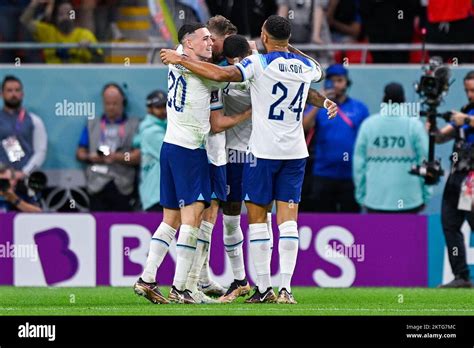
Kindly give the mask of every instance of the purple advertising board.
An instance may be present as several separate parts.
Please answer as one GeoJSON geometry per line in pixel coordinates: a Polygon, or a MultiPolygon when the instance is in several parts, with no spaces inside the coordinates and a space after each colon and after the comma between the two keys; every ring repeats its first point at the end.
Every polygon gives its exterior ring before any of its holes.
{"type": "MultiPolygon", "coordinates": [[[[64,214],[0,214],[0,285],[33,286],[131,286],[142,272],[151,236],[161,221],[161,214],[149,213],[120,214],[116,213],[78,214],[64,214]]],[[[400,287],[427,286],[427,222],[425,216],[402,215],[300,214],[298,225],[300,238],[298,259],[292,284],[302,286],[339,287],[362,286],[395,286],[400,287]]],[[[223,245],[222,220],[219,216],[212,237],[210,263],[215,280],[227,285],[232,279],[232,273],[223,245]]],[[[173,243],[169,253],[158,271],[157,278],[161,284],[172,284],[176,255],[173,243]]],[[[272,283],[278,286],[278,228],[274,217],[273,221],[274,241],[272,265],[272,283]]],[[[256,277],[248,250],[248,239],[244,241],[244,256],[248,278],[253,282],[256,277]]],[[[242,215],[242,231],[247,235],[248,225],[246,217],[242,215]]]]}

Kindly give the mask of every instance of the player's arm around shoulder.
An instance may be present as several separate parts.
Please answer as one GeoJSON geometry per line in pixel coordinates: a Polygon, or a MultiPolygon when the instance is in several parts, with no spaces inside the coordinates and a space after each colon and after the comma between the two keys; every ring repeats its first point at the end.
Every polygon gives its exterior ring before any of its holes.
{"type": "Polygon", "coordinates": [[[220,109],[211,111],[211,116],[210,120],[211,126],[211,131],[214,133],[219,133],[231,128],[240,123],[250,118],[252,114],[252,109],[250,108],[245,111],[239,114],[225,116],[223,110],[224,109],[220,109]]]}
{"type": "Polygon", "coordinates": [[[318,75],[315,79],[314,82],[319,83],[317,82],[321,82],[325,78],[325,74],[323,69],[320,63],[318,62],[313,58],[309,56],[295,47],[291,45],[288,45],[288,50],[292,53],[294,53],[304,57],[309,60],[313,63],[314,67],[317,71],[318,75]]]}
{"type": "Polygon", "coordinates": [[[192,60],[186,56],[181,55],[174,50],[168,49],[162,49],[160,52],[160,56],[163,63],[169,65],[167,64],[181,65],[197,75],[198,75],[207,79],[222,82],[240,82],[243,80],[243,76],[240,70],[235,66],[220,67],[220,66],[205,62],[192,60]]]}

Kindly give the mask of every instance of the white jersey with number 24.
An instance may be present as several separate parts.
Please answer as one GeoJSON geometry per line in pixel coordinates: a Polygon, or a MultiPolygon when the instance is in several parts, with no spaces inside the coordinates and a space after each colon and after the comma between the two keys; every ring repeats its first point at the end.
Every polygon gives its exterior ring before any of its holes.
{"type": "Polygon", "coordinates": [[[302,123],[304,109],[311,82],[320,80],[322,75],[320,68],[312,61],[300,55],[284,52],[272,52],[267,54],[251,55],[235,66],[240,69],[244,80],[250,80],[250,86],[252,106],[252,131],[249,142],[249,151],[258,158],[271,159],[300,159],[308,156],[302,123]]]}

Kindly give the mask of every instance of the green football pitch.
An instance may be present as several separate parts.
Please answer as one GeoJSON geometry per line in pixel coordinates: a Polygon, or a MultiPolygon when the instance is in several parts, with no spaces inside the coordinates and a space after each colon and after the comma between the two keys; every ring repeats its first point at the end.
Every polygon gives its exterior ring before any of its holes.
{"type": "MultiPolygon", "coordinates": [[[[115,287],[75,288],[52,288],[0,287],[0,315],[159,315],[213,315],[237,315],[241,316],[252,315],[474,315],[474,289],[433,289],[411,288],[350,288],[346,289],[310,288],[294,288],[293,292],[299,304],[295,305],[261,304],[245,304],[243,298],[232,304],[188,305],[171,304],[167,305],[155,305],[134,294],[132,288],[115,287]]],[[[164,294],[168,294],[169,288],[163,287],[164,294]]]]}

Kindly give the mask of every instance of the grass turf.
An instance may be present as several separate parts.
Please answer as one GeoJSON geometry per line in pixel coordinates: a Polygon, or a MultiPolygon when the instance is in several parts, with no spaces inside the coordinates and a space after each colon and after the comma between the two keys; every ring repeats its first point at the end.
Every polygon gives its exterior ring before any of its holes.
{"type": "MultiPolygon", "coordinates": [[[[245,303],[243,298],[232,304],[190,305],[155,305],[136,295],[131,288],[98,287],[94,288],[32,288],[0,287],[0,315],[163,315],[313,315],[474,315],[474,289],[434,289],[412,288],[350,288],[346,289],[294,288],[293,292],[299,304],[295,305],[261,304],[250,305],[245,303]]],[[[163,286],[162,290],[167,294],[169,289],[163,286]]]]}

